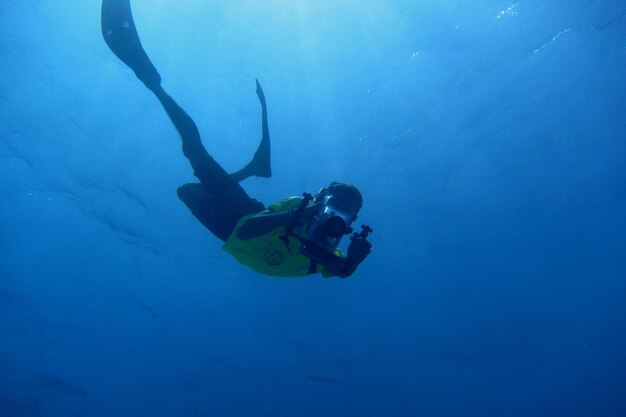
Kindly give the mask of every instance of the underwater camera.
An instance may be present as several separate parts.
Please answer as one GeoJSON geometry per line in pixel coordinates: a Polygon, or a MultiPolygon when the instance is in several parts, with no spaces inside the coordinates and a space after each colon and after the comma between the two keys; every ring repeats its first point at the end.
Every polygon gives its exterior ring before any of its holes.
{"type": "Polygon", "coordinates": [[[352,229],[350,226],[352,221],[351,216],[332,206],[330,202],[326,201],[321,205],[320,209],[308,226],[306,230],[306,235],[307,239],[315,242],[330,251],[334,251],[343,236],[350,233],[352,229]]]}
{"type": "MultiPolygon", "coordinates": [[[[335,252],[344,235],[350,234],[353,230],[351,226],[353,219],[351,215],[334,206],[333,199],[321,192],[314,197],[308,193],[303,193],[304,199],[298,208],[290,225],[288,225],[285,232],[281,237],[289,249],[289,236],[293,236],[301,242],[300,252],[306,256],[321,264],[327,264],[336,257],[335,252]],[[305,211],[311,202],[320,206],[319,210],[312,217],[305,218],[305,211]],[[296,228],[304,230],[296,233],[296,228]]],[[[366,238],[371,229],[367,226],[363,226],[364,233],[358,234],[359,237],[366,238]]]]}

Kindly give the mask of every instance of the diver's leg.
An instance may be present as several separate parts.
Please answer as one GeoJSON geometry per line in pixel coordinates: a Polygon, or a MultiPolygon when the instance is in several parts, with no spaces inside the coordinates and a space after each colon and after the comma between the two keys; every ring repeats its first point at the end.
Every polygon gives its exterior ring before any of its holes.
{"type": "Polygon", "coordinates": [[[208,153],[202,144],[199,132],[195,123],[187,113],[176,103],[172,97],[168,95],[162,87],[158,87],[154,92],[177,130],[182,140],[182,145],[183,153],[190,162],[195,174],[205,186],[210,186],[216,178],[222,178],[229,176],[223,169],[208,153]]]}
{"type": "Polygon", "coordinates": [[[189,161],[194,171],[194,175],[200,180],[202,184],[186,184],[178,189],[178,196],[188,207],[201,223],[221,240],[226,241],[240,219],[247,214],[260,212],[265,209],[264,205],[256,200],[249,197],[240,185],[229,176],[226,172],[208,153],[202,144],[197,127],[189,115],[164,91],[162,87],[158,87],[154,92],[181,136],[183,152],[189,161]]]}
{"type": "Polygon", "coordinates": [[[234,228],[229,222],[224,222],[216,209],[219,204],[214,196],[208,193],[203,185],[199,183],[187,183],[177,189],[177,195],[185,204],[196,218],[209,230],[217,237],[223,241],[226,241],[234,228]]]}
{"type": "Polygon", "coordinates": [[[101,27],[103,38],[113,53],[123,62],[134,71],[136,75],[149,89],[153,90],[160,85],[161,77],[144,50],[141,44],[135,25],[131,11],[130,0],[103,0],[101,11],[101,27]]]}
{"type": "Polygon", "coordinates": [[[229,176],[226,172],[213,158],[206,150],[202,143],[198,129],[195,123],[192,119],[160,85],[154,92],[177,130],[182,140],[182,147],[183,153],[190,163],[194,171],[194,174],[212,194],[219,194],[226,190],[230,193],[235,192],[244,196],[245,192],[240,185],[229,176]]]}
{"type": "Polygon", "coordinates": [[[271,155],[270,140],[267,116],[267,108],[264,94],[260,83],[256,79],[256,90],[262,109],[262,137],[258,148],[251,162],[247,164],[243,169],[229,175],[237,182],[239,182],[251,176],[258,176],[268,178],[272,176],[271,167],[271,155]]]}
{"type": "Polygon", "coordinates": [[[225,172],[208,154],[202,145],[197,127],[193,121],[187,114],[163,89],[160,85],[160,76],[144,50],[141,44],[134,22],[130,6],[130,0],[103,0],[101,14],[102,33],[106,43],[119,58],[134,71],[137,76],[158,98],[183,139],[183,151],[191,163],[197,176],[205,183],[209,183],[214,176],[227,176],[225,172]]]}
{"type": "Polygon", "coordinates": [[[197,177],[205,184],[211,184],[214,178],[221,178],[229,176],[208,154],[201,143],[199,132],[194,122],[187,114],[163,89],[160,85],[160,76],[144,50],[141,44],[134,22],[130,6],[130,0],[102,0],[101,21],[103,37],[110,48],[122,61],[132,69],[140,80],[157,96],[179,133],[183,141],[183,152],[190,161],[197,177]]]}
{"type": "MultiPolygon", "coordinates": [[[[104,40],[115,55],[134,71],[137,77],[164,102],[160,89],[161,78],[142,46],[134,21],[129,0],[103,0],[101,11],[101,27],[104,40]]],[[[256,91],[262,107],[262,137],[258,148],[251,162],[242,169],[230,175],[236,183],[251,176],[258,176],[267,178],[271,177],[270,152],[270,142],[265,97],[262,89],[257,79],[256,84],[256,91]]],[[[174,109],[174,106],[164,104],[165,110],[174,109]]],[[[185,113],[183,118],[176,117],[177,120],[190,119],[185,113]]],[[[181,113],[176,111],[167,111],[172,119],[172,113],[181,113]]],[[[195,124],[191,130],[195,130],[195,124]]],[[[167,103],[171,100],[166,98],[167,103]]]]}
{"type": "MultiPolygon", "coordinates": [[[[232,231],[241,217],[250,213],[262,211],[264,207],[262,203],[250,198],[243,189],[208,153],[202,144],[197,127],[189,115],[160,87],[160,77],[142,47],[133,22],[129,0],[104,0],[102,4],[102,32],[107,44],[116,55],[135,72],[137,76],[158,98],[180,135],[183,143],[183,152],[190,162],[194,171],[194,175],[200,179],[202,188],[206,195],[199,192],[198,185],[179,190],[179,196],[191,208],[193,213],[210,230],[232,231]],[[220,203],[211,207],[212,223],[207,215],[197,214],[209,209],[209,202],[220,203]]],[[[224,231],[217,236],[224,240],[224,231]]]]}

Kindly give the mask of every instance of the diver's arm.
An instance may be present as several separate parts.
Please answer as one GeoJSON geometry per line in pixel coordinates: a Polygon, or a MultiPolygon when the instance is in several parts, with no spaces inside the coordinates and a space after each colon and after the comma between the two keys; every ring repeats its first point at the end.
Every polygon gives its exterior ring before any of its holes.
{"type": "Polygon", "coordinates": [[[286,227],[292,219],[293,215],[292,211],[273,213],[268,210],[265,210],[246,220],[237,230],[237,237],[242,240],[247,240],[264,235],[280,227],[286,227]]]}
{"type": "MultiPolygon", "coordinates": [[[[286,228],[294,219],[298,210],[294,209],[289,211],[273,212],[269,210],[265,210],[247,219],[237,230],[237,237],[242,240],[246,240],[258,237],[266,234],[280,227],[286,228]]],[[[302,222],[319,211],[319,203],[314,203],[305,208],[303,216],[300,220],[302,222]]]]}
{"type": "Polygon", "coordinates": [[[372,245],[366,239],[357,236],[353,236],[348,247],[348,255],[342,258],[337,258],[337,262],[331,262],[326,267],[327,271],[342,278],[346,278],[354,273],[359,265],[370,254],[372,245]]]}
{"type": "Polygon", "coordinates": [[[341,266],[341,268],[337,271],[337,275],[341,278],[346,278],[352,275],[356,270],[360,262],[356,262],[352,260],[350,260],[346,258],[341,266]]]}
{"type": "MultiPolygon", "coordinates": [[[[247,219],[237,230],[237,237],[242,240],[247,240],[261,236],[281,227],[286,228],[294,219],[297,214],[297,209],[279,212],[273,212],[269,210],[265,210],[247,219]]],[[[299,221],[304,222],[319,211],[320,203],[314,203],[306,207],[299,221]]]]}
{"type": "Polygon", "coordinates": [[[325,272],[322,274],[326,277],[338,276],[341,278],[346,278],[352,275],[356,270],[360,262],[356,261],[355,259],[351,259],[347,257],[341,257],[335,256],[335,259],[334,259],[324,266],[325,272]]]}

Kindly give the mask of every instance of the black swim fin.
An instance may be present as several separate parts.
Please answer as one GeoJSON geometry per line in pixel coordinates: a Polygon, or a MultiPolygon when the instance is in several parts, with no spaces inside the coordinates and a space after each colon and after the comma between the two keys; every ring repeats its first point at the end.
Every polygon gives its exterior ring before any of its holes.
{"type": "Polygon", "coordinates": [[[161,80],[160,75],[150,60],[142,46],[136,29],[131,10],[130,4],[130,0],[103,0],[101,11],[101,26],[103,38],[113,53],[123,62],[134,71],[136,75],[149,89],[154,90],[160,86],[161,80]]]}
{"type": "Polygon", "coordinates": [[[266,178],[270,178],[272,174],[271,167],[271,151],[269,131],[267,117],[267,108],[264,93],[258,80],[256,80],[256,90],[262,109],[262,138],[257,150],[252,160],[242,169],[234,173],[230,174],[235,181],[239,182],[249,177],[254,176],[266,178]]]}

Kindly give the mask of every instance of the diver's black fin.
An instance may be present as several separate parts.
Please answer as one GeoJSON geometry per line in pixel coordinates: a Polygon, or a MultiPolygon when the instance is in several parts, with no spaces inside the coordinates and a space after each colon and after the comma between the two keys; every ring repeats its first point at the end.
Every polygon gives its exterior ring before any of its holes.
{"type": "Polygon", "coordinates": [[[269,131],[267,119],[267,111],[265,99],[263,91],[259,82],[256,79],[256,90],[262,109],[262,138],[257,150],[254,155],[253,159],[242,169],[234,173],[230,174],[235,181],[240,182],[249,177],[254,176],[266,178],[270,178],[272,174],[271,167],[271,149],[269,131]]]}
{"type": "Polygon", "coordinates": [[[259,177],[268,178],[272,176],[270,160],[269,138],[266,140],[263,138],[252,160],[243,168],[236,172],[229,174],[236,182],[240,182],[249,177],[255,176],[259,177]]]}
{"type": "Polygon", "coordinates": [[[103,38],[113,53],[123,62],[134,71],[136,75],[149,89],[153,90],[159,87],[161,82],[161,77],[144,50],[142,46],[136,29],[131,10],[130,4],[130,0],[103,0],[101,12],[101,26],[103,38]]]}

